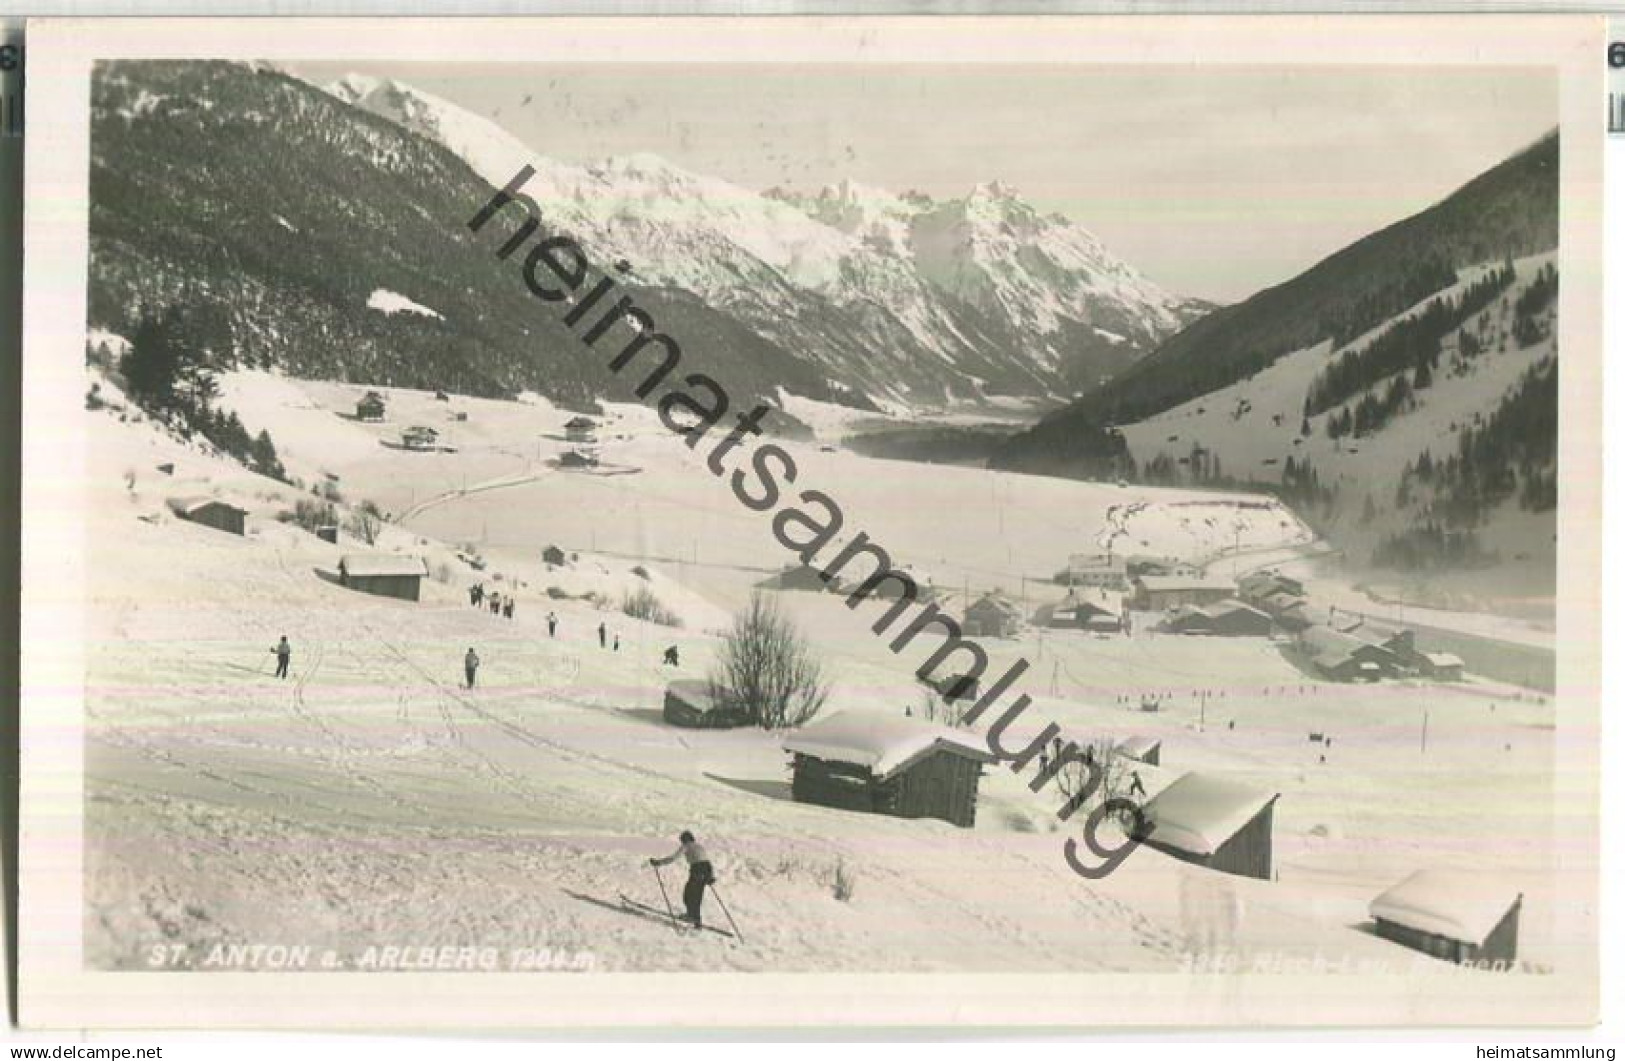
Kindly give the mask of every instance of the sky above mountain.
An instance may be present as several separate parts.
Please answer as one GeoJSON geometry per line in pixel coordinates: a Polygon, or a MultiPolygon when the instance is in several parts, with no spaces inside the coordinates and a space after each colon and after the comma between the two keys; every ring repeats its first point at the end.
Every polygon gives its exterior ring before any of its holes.
{"type": "Polygon", "coordinates": [[[940,198],[961,197],[978,184],[998,180],[1014,187],[1037,208],[1077,220],[1165,288],[1228,303],[1288,278],[1355,239],[1430,205],[1556,125],[1556,83],[1549,73],[1532,69],[1308,68],[965,66],[577,65],[493,66],[386,62],[382,64],[300,64],[293,72],[320,83],[354,72],[401,80],[491,119],[543,154],[574,162],[642,152],[758,190],[779,186],[807,193],[847,178],[895,191],[915,189],[940,198]]]}

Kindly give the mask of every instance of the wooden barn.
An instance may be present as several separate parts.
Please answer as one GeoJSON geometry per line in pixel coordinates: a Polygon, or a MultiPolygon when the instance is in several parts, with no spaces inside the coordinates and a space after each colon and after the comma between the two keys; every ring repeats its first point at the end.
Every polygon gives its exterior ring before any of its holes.
{"type": "Polygon", "coordinates": [[[541,558],[545,564],[561,567],[568,563],[567,555],[563,549],[555,545],[549,545],[541,550],[541,558]]]}
{"type": "Polygon", "coordinates": [[[1116,745],[1116,752],[1124,757],[1149,765],[1160,766],[1161,739],[1147,736],[1137,736],[1124,739],[1116,745]]]}
{"type": "Polygon", "coordinates": [[[1144,804],[1140,812],[1151,831],[1138,837],[1148,846],[1187,862],[1236,875],[1268,880],[1272,877],[1273,808],[1279,794],[1254,789],[1211,774],[1187,773],[1144,804]]]}
{"type": "Polygon", "coordinates": [[[369,391],[356,403],[355,412],[356,419],[366,422],[381,422],[385,419],[386,407],[383,397],[375,391],[369,391]]]}
{"type": "Polygon", "coordinates": [[[981,766],[994,760],[984,743],[973,734],[905,717],[853,713],[838,715],[802,728],[784,741],[784,749],[792,754],[792,796],[796,801],[850,810],[909,818],[937,818],[965,828],[974,827],[981,766]]]}
{"type": "Polygon", "coordinates": [[[218,530],[239,535],[245,534],[245,510],[224,501],[210,497],[169,498],[166,505],[177,518],[211,527],[218,530]]]}
{"type": "Polygon", "coordinates": [[[1326,626],[1316,625],[1303,630],[1299,635],[1299,643],[1315,670],[1327,677],[1338,681],[1377,680],[1398,674],[1398,660],[1387,649],[1326,626]]]}
{"type": "Polygon", "coordinates": [[[963,622],[963,632],[969,636],[1012,637],[1020,626],[1020,613],[1018,607],[1006,598],[991,593],[982,597],[967,608],[963,622]]]}
{"type": "Polygon", "coordinates": [[[1164,629],[1175,633],[1198,634],[1217,636],[1268,636],[1273,628],[1273,622],[1270,616],[1258,609],[1237,600],[1225,600],[1217,603],[1198,607],[1188,606],[1177,608],[1162,625],[1164,629]]]}
{"type": "Polygon", "coordinates": [[[380,553],[365,553],[345,555],[339,562],[339,584],[356,591],[411,601],[419,600],[421,579],[427,574],[424,561],[417,557],[380,553]]]}
{"type": "Polygon", "coordinates": [[[589,443],[594,441],[597,425],[593,420],[585,416],[578,415],[566,422],[565,427],[566,438],[573,442],[589,443]]]}
{"type": "Polygon", "coordinates": [[[594,455],[577,450],[570,450],[561,455],[558,459],[559,466],[567,468],[589,468],[598,466],[598,458],[594,455]]]}
{"type": "Polygon", "coordinates": [[[339,529],[336,525],[321,525],[316,528],[316,536],[321,540],[336,545],[338,541],[339,529]]]}
{"type": "Polygon", "coordinates": [[[1140,610],[1159,611],[1182,605],[1197,606],[1219,602],[1232,596],[1235,587],[1227,583],[1199,576],[1162,576],[1144,575],[1134,579],[1133,605],[1140,610]]]}
{"type": "Polygon", "coordinates": [[[664,694],[663,719],[670,724],[686,728],[734,728],[750,724],[750,720],[744,711],[715,697],[709,681],[697,679],[679,679],[668,684],[664,694]]]}
{"type": "Polygon", "coordinates": [[[1417,871],[1373,900],[1369,907],[1377,936],[1443,960],[1455,962],[1512,962],[1516,959],[1522,895],[1492,874],[1431,869],[1417,871]]]}

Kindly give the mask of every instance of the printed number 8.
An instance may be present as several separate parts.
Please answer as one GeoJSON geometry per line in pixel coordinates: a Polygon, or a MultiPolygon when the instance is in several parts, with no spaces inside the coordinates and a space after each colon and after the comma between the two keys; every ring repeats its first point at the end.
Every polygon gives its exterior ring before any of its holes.
{"type": "Polygon", "coordinates": [[[1608,48],[1608,65],[1612,68],[1625,68],[1625,41],[1617,41],[1611,43],[1608,48]]]}
{"type": "Polygon", "coordinates": [[[0,71],[9,71],[19,68],[21,61],[21,48],[13,45],[0,46],[0,71]]]}

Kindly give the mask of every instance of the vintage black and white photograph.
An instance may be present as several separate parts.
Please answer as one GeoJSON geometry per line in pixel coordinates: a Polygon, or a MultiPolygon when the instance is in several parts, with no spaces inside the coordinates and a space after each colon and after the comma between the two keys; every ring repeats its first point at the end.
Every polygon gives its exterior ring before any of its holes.
{"type": "MultiPolygon", "coordinates": [[[[77,524],[73,589],[49,603],[78,617],[80,689],[58,690],[83,771],[52,811],[72,816],[78,968],[127,977],[297,972],[336,994],[367,974],[530,974],[589,993],[609,973],[1162,976],[1171,1008],[1131,1012],[1149,1023],[1366,1020],[1353,1003],[1228,1002],[1245,981],[1393,985],[1385,1018],[1480,1019],[1576,1019],[1595,1004],[1595,408],[1565,381],[1598,379],[1594,247],[1565,244],[1566,222],[1593,209],[1596,129],[1566,126],[1564,57],[1537,49],[1552,22],[1503,23],[1479,62],[1427,58],[1425,24],[1394,19],[1336,62],[1132,53],[954,58],[881,24],[878,47],[800,53],[783,25],[704,61],[686,36],[661,59],[659,25],[592,28],[646,40],[636,55],[516,54],[499,22],[456,26],[457,47],[369,42],[331,25],[307,54],[230,23],[230,47],[133,48],[69,22],[56,43],[81,44],[82,183],[61,193],[80,259],[29,363],[48,357],[73,396],[51,428],[80,441],[49,497],[77,524]]],[[[994,44],[1052,32],[1004,25],[994,44]]],[[[569,1022],[536,993],[537,1021],[569,1022]]]]}

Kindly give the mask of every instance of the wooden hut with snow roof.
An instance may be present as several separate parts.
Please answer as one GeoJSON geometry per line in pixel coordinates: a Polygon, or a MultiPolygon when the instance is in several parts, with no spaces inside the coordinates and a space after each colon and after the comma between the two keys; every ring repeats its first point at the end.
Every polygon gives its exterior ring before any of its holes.
{"type": "Polygon", "coordinates": [[[1378,936],[1440,959],[1455,962],[1512,962],[1516,959],[1522,895],[1492,874],[1423,868],[1376,897],[1369,906],[1378,936]]]}
{"type": "Polygon", "coordinates": [[[419,557],[382,553],[348,554],[340,559],[338,568],[340,584],[355,591],[415,602],[419,600],[421,579],[427,574],[425,562],[419,557]]]}
{"type": "Polygon", "coordinates": [[[1325,677],[1341,681],[1375,681],[1398,674],[1399,661],[1388,649],[1327,626],[1316,625],[1303,630],[1299,636],[1299,643],[1314,668],[1325,677]]]}
{"type": "Polygon", "coordinates": [[[1274,623],[1268,614],[1238,600],[1231,599],[1203,606],[1187,606],[1175,609],[1162,625],[1164,629],[1174,633],[1203,634],[1217,636],[1269,636],[1274,623]]]}
{"type": "Polygon", "coordinates": [[[719,697],[709,681],[698,679],[679,679],[668,684],[665,691],[662,716],[670,724],[686,728],[703,728],[707,729],[734,728],[749,724],[750,720],[747,714],[736,705],[728,703],[728,697],[719,697]]]}
{"type": "Polygon", "coordinates": [[[965,828],[974,827],[981,766],[994,760],[985,743],[971,733],[904,717],[850,712],[812,723],[786,738],[782,747],[792,754],[792,797],[798,802],[906,818],[937,818],[965,828]]]}
{"type": "Polygon", "coordinates": [[[1142,831],[1137,830],[1137,840],[1181,860],[1223,872],[1266,880],[1272,877],[1273,808],[1279,794],[1262,791],[1208,773],[1186,773],[1143,805],[1141,812],[1142,831]]]}
{"type": "Polygon", "coordinates": [[[363,422],[381,422],[385,419],[386,407],[383,396],[377,392],[369,390],[357,402],[355,408],[356,419],[363,422]]]}
{"type": "Polygon", "coordinates": [[[246,510],[216,498],[203,496],[199,497],[170,498],[166,505],[177,518],[241,536],[245,533],[246,510]]]}
{"type": "Polygon", "coordinates": [[[815,592],[838,591],[839,585],[837,580],[826,576],[821,570],[810,564],[802,563],[785,566],[771,581],[772,588],[789,591],[800,591],[815,592]]]}
{"type": "Polygon", "coordinates": [[[1125,739],[1117,743],[1115,749],[1120,756],[1153,766],[1160,766],[1160,756],[1162,745],[1162,739],[1148,736],[1133,736],[1125,739]]]}

